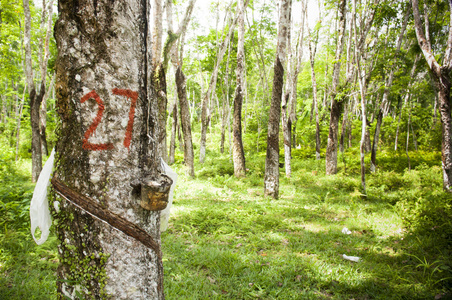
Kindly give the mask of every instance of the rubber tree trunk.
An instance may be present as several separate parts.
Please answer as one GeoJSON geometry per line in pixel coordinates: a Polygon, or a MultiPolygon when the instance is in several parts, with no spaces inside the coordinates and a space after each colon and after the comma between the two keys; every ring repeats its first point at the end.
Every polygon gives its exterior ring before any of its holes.
{"type": "Polygon", "coordinates": [[[345,146],[344,145],[345,141],[345,137],[347,124],[347,119],[348,115],[347,106],[345,106],[343,119],[341,128],[341,132],[339,145],[339,149],[342,154],[345,150],[345,146]]]}
{"type": "Polygon", "coordinates": [[[238,0],[238,7],[239,11],[237,25],[238,23],[238,34],[237,57],[236,80],[236,87],[234,100],[233,119],[233,153],[234,175],[237,177],[243,177],[246,175],[245,160],[242,138],[242,122],[241,118],[242,112],[243,96],[246,91],[245,88],[245,79],[244,75],[245,71],[245,53],[244,49],[245,33],[244,19],[245,11],[244,0],[238,0]]]}
{"type": "Polygon", "coordinates": [[[158,65],[153,67],[153,73],[152,77],[151,82],[156,92],[159,114],[158,112],[159,128],[160,128],[158,138],[158,152],[160,157],[166,162],[168,161],[167,140],[166,128],[167,110],[167,94],[166,77],[162,62],[158,65]]]}
{"type": "Polygon", "coordinates": [[[265,195],[270,196],[277,199],[279,195],[279,127],[281,112],[281,106],[284,75],[284,67],[283,67],[286,56],[286,51],[287,39],[290,28],[290,19],[292,0],[281,0],[278,31],[276,57],[274,65],[274,74],[272,96],[269,114],[267,141],[267,146],[265,170],[264,185],[264,191],[265,195]]]}
{"type": "Polygon", "coordinates": [[[163,270],[160,247],[160,212],[148,210],[153,207],[157,209],[162,207],[146,205],[147,196],[158,196],[149,190],[153,184],[157,187],[168,187],[167,177],[161,174],[161,165],[157,150],[159,128],[157,100],[151,82],[152,75],[150,41],[148,29],[150,10],[149,0],[110,1],[68,0],[59,2],[59,18],[54,29],[58,52],[56,67],[57,110],[61,120],[56,148],[56,168],[52,183],[56,192],[53,215],[56,223],[56,232],[60,243],[59,248],[60,262],[57,283],[58,298],[81,299],[163,299],[163,270]],[[81,209],[72,204],[83,199],[88,200],[88,205],[81,209]]]}
{"type": "MultiPolygon", "coordinates": [[[[443,66],[439,65],[433,53],[427,29],[427,38],[424,33],[421,22],[418,4],[418,0],[411,0],[414,18],[415,28],[418,43],[431,70],[433,75],[433,79],[438,91],[438,98],[442,129],[442,157],[443,179],[443,189],[448,192],[452,193],[452,124],[450,96],[451,81],[450,74],[452,67],[452,4],[449,0],[449,7],[450,13],[448,39],[443,59],[443,66]]],[[[426,15],[425,20],[428,20],[428,15],[426,15]]],[[[428,23],[425,28],[428,29],[428,23]]]]}
{"type": "Polygon", "coordinates": [[[316,160],[320,160],[320,139],[319,112],[318,105],[317,90],[317,86],[315,70],[315,56],[317,45],[317,40],[316,40],[313,48],[311,41],[308,42],[310,55],[311,76],[313,97],[313,104],[315,116],[316,128],[315,140],[316,150],[316,160]]]}
{"type": "Polygon", "coordinates": [[[326,166],[326,175],[337,174],[337,159],[338,137],[339,123],[341,112],[341,99],[336,99],[338,85],[339,81],[341,63],[341,58],[343,50],[345,32],[346,22],[346,0],[341,0],[338,9],[339,27],[337,43],[336,45],[335,62],[333,66],[333,76],[331,90],[331,106],[329,132],[327,143],[325,164],[326,166]]]}
{"type": "Polygon", "coordinates": [[[174,101],[172,113],[173,120],[172,121],[172,127],[171,134],[170,147],[169,156],[168,161],[169,159],[169,164],[173,164],[175,161],[176,138],[177,132],[177,128],[179,120],[178,119],[177,99],[175,97],[174,101]]]}
{"type": "MultiPolygon", "coordinates": [[[[358,53],[358,49],[355,47],[354,52],[355,50],[356,65],[358,73],[358,78],[360,91],[361,109],[361,116],[362,122],[361,129],[360,152],[361,179],[363,194],[366,194],[365,165],[365,161],[364,163],[365,155],[366,140],[367,126],[366,99],[366,86],[364,72],[361,65],[361,61],[362,53],[358,53]]],[[[356,10],[356,0],[353,0],[353,10],[352,14],[354,19],[354,24],[353,28],[354,40],[357,41],[356,10]]]]}
{"type": "Polygon", "coordinates": [[[24,26],[24,37],[25,59],[25,71],[29,93],[30,109],[30,117],[32,136],[31,144],[32,154],[32,181],[36,182],[42,169],[42,154],[39,123],[40,119],[40,106],[43,96],[43,92],[46,90],[41,88],[41,93],[37,94],[37,93],[33,79],[32,54],[31,49],[31,14],[28,0],[23,0],[25,21],[24,26]]]}
{"type": "Polygon", "coordinates": [[[196,176],[195,175],[194,170],[194,156],[191,131],[190,114],[187,98],[186,88],[185,77],[180,67],[176,71],[176,84],[180,107],[180,116],[184,142],[184,158],[185,164],[187,168],[187,174],[192,177],[196,176]]]}

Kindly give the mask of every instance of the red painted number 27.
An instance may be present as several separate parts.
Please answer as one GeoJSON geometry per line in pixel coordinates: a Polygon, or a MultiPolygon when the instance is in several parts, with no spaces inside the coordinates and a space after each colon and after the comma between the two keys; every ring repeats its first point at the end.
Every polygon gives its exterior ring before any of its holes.
{"type": "MultiPolygon", "coordinates": [[[[94,133],[97,127],[101,121],[105,107],[103,102],[94,89],[92,91],[84,95],[81,99],[81,104],[90,99],[94,99],[96,101],[98,108],[97,114],[90,126],[84,134],[83,143],[83,148],[87,150],[106,150],[113,149],[113,143],[98,144],[94,144],[89,142],[88,140],[94,133]]],[[[114,88],[112,91],[113,94],[127,97],[128,100],[131,100],[131,104],[129,112],[129,118],[123,143],[124,147],[129,148],[131,142],[133,126],[136,104],[138,97],[138,93],[127,89],[120,89],[114,88]]]]}

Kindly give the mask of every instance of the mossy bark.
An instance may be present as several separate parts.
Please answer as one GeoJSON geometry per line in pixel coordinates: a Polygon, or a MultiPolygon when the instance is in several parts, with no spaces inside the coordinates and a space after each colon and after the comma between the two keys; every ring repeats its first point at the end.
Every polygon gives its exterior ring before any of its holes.
{"type": "MultiPolygon", "coordinates": [[[[59,2],[59,17],[55,29],[58,53],[56,68],[57,109],[60,119],[56,149],[57,155],[55,176],[76,192],[92,199],[106,210],[121,216],[144,230],[160,244],[159,223],[159,212],[146,211],[139,205],[140,197],[135,184],[145,177],[159,179],[161,170],[157,152],[159,126],[157,100],[151,84],[151,74],[148,30],[149,0],[118,1],[70,0],[59,2]]],[[[113,299],[163,299],[163,273],[162,264],[158,254],[135,239],[81,210],[62,197],[54,195],[54,214],[59,241],[60,262],[57,284],[59,298],[113,299]]]]}

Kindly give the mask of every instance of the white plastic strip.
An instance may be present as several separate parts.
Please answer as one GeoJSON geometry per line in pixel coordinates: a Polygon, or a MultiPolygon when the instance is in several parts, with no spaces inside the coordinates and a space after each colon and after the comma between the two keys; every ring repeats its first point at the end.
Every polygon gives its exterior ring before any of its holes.
{"type": "Polygon", "coordinates": [[[163,232],[167,230],[171,206],[172,206],[173,198],[174,191],[177,179],[177,173],[175,172],[161,159],[161,163],[165,173],[167,175],[173,180],[173,182],[171,186],[168,199],[168,203],[167,207],[163,210],[161,211],[160,222],[160,228],[161,232],[163,232]]]}
{"type": "Polygon", "coordinates": [[[51,224],[51,220],[50,213],[48,205],[47,192],[54,163],[55,150],[53,149],[50,156],[44,166],[40,174],[34,190],[33,195],[30,206],[31,231],[33,238],[38,245],[43,244],[47,240],[49,233],[51,224]],[[40,228],[41,234],[39,240],[36,239],[35,234],[37,228],[40,228]]]}

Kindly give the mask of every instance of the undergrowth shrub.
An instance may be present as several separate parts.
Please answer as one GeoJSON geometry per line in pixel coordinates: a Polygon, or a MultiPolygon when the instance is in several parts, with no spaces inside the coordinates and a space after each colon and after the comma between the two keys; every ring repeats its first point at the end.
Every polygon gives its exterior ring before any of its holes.
{"type": "Polygon", "coordinates": [[[422,164],[414,170],[405,172],[402,179],[406,182],[412,183],[404,187],[404,193],[400,192],[400,198],[396,205],[396,209],[408,230],[419,234],[434,235],[440,240],[452,246],[452,196],[448,193],[442,191],[442,172],[441,167],[437,166],[430,167],[426,164],[422,164]]]}
{"type": "Polygon", "coordinates": [[[381,190],[386,191],[392,191],[401,189],[409,187],[411,185],[411,181],[407,180],[402,174],[397,173],[393,171],[388,172],[377,172],[371,176],[369,176],[368,185],[379,186],[381,190]]]}
{"type": "Polygon", "coordinates": [[[15,229],[15,230],[27,228],[29,223],[29,207],[32,196],[33,189],[33,185],[30,184],[27,177],[21,172],[17,168],[14,162],[14,152],[6,147],[1,149],[0,158],[0,217],[0,232],[9,229],[15,229]]]}

